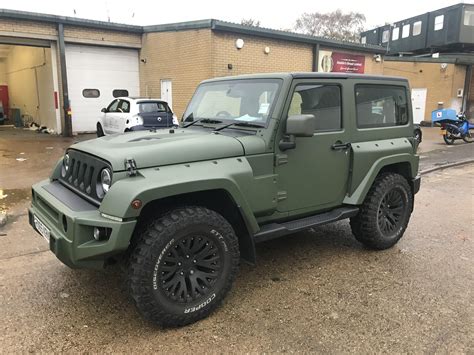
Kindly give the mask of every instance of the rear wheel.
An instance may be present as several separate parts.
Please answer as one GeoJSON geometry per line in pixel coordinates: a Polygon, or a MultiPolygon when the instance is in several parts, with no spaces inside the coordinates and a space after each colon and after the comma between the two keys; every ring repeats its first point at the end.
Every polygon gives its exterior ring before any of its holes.
{"type": "Polygon", "coordinates": [[[128,281],[132,298],[141,314],[150,321],[165,326],[179,326],[189,324],[205,317],[215,310],[230,289],[238,271],[239,257],[238,240],[231,225],[218,213],[202,207],[187,207],[176,209],[153,222],[139,238],[129,260],[128,281]]]}
{"type": "Polygon", "coordinates": [[[370,248],[380,250],[389,248],[396,244],[403,235],[410,218],[413,206],[413,195],[410,187],[407,181],[403,176],[393,173],[386,173],[378,176],[368,193],[364,202],[358,214],[350,220],[352,231],[357,240],[370,248]]]}
{"type": "Polygon", "coordinates": [[[474,128],[470,128],[468,132],[463,138],[463,139],[466,143],[470,143],[474,142],[474,128]]]}
{"type": "Polygon", "coordinates": [[[104,135],[104,133],[102,127],[100,123],[97,123],[97,136],[99,137],[103,137],[104,135]]]}

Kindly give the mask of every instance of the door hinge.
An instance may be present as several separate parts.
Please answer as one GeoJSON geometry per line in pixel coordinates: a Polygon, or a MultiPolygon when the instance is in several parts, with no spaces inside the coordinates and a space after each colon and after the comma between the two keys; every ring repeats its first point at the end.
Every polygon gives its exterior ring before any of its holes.
{"type": "Polygon", "coordinates": [[[131,176],[135,176],[138,174],[137,169],[136,163],[134,159],[132,158],[126,158],[124,162],[125,170],[126,170],[128,175],[131,176]]]}
{"type": "Polygon", "coordinates": [[[285,154],[276,154],[275,157],[275,161],[274,165],[277,166],[283,165],[288,163],[288,156],[285,154]]]}
{"type": "Polygon", "coordinates": [[[277,194],[277,201],[279,202],[287,199],[287,192],[285,191],[278,191],[277,194]]]}

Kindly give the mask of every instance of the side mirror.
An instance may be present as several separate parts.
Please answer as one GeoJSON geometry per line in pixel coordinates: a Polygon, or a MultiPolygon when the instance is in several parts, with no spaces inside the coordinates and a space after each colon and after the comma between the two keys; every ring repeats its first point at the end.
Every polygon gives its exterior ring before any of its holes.
{"type": "Polygon", "coordinates": [[[293,115],[288,117],[286,127],[286,135],[292,135],[296,137],[312,137],[315,130],[316,124],[316,119],[314,115],[310,114],[303,115],[293,115]]]}
{"type": "Polygon", "coordinates": [[[304,115],[293,115],[288,117],[287,119],[285,136],[283,138],[279,143],[279,148],[283,151],[290,149],[294,149],[296,146],[295,137],[312,137],[315,130],[316,124],[316,119],[314,115],[310,114],[304,115]]]}
{"type": "Polygon", "coordinates": [[[107,111],[107,109],[106,108],[103,108],[102,107],[101,112],[106,113],[107,111]]]}

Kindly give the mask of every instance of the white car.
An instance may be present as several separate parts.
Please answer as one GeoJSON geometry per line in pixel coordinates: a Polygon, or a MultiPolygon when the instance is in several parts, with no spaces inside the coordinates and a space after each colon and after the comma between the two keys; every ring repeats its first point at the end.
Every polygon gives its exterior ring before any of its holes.
{"type": "Polygon", "coordinates": [[[130,97],[119,97],[112,101],[107,108],[102,109],[102,116],[97,123],[97,137],[113,134],[141,130],[157,129],[178,126],[178,121],[176,116],[172,111],[167,102],[157,99],[130,97]]]}

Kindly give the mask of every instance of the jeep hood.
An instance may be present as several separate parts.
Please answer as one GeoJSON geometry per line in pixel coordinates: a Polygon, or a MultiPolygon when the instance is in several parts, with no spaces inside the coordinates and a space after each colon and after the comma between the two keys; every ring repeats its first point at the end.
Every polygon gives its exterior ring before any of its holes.
{"type": "Polygon", "coordinates": [[[118,135],[107,136],[75,144],[70,148],[85,152],[107,161],[112,165],[114,171],[124,171],[124,160],[134,158],[138,169],[151,167],[207,160],[241,156],[245,154],[245,147],[248,146],[250,155],[264,151],[265,145],[262,138],[255,136],[234,137],[229,135],[211,133],[207,130],[187,129],[177,129],[174,134],[167,130],[159,130],[155,132],[143,131],[134,132],[118,135]]]}

